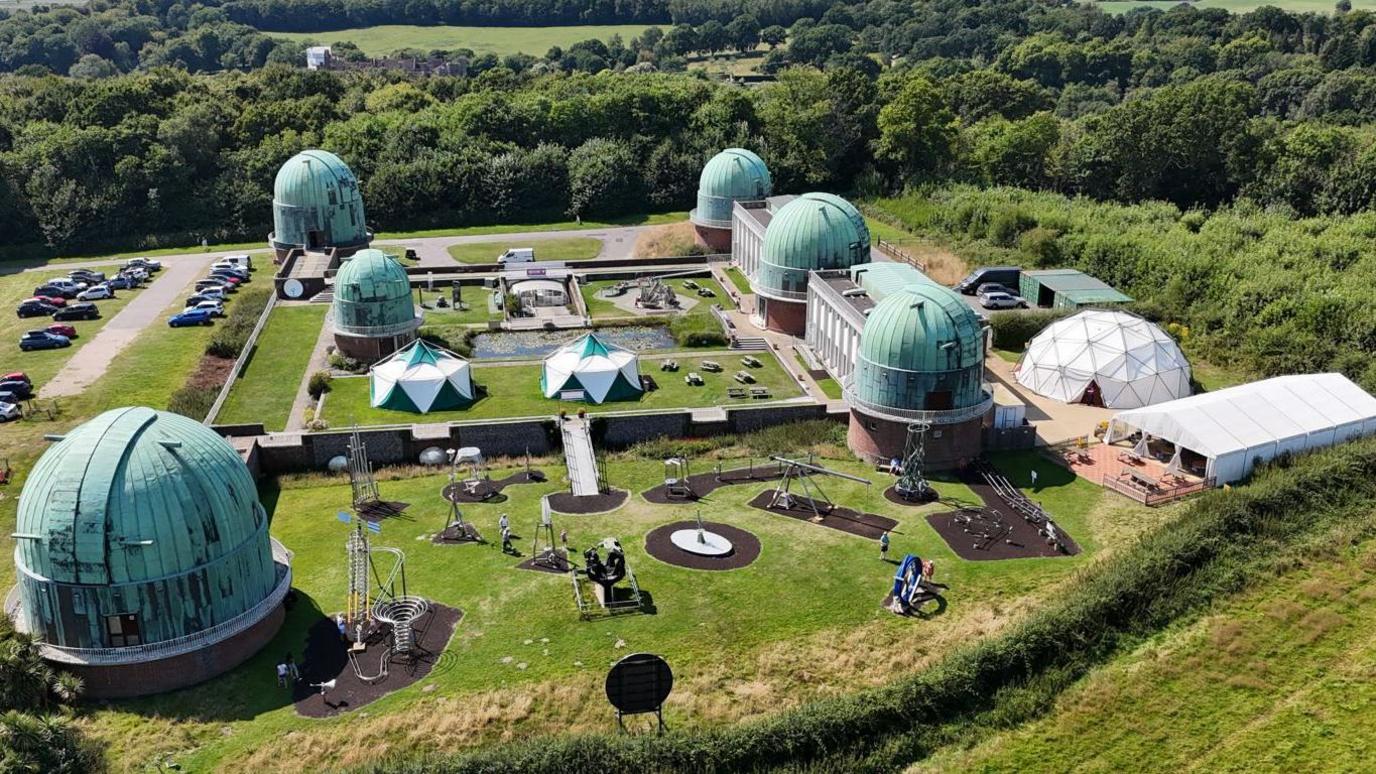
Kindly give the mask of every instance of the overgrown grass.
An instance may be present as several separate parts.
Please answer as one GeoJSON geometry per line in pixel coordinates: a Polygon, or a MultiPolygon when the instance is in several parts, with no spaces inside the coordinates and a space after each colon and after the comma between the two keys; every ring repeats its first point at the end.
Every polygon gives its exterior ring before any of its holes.
{"type": "Polygon", "coordinates": [[[596,258],[602,250],[602,241],[594,238],[570,237],[566,238],[536,239],[521,241],[510,241],[496,240],[452,245],[448,249],[449,255],[460,263],[473,264],[494,264],[500,255],[508,249],[519,248],[534,248],[536,261],[582,261],[596,258]]]}
{"type": "Polygon", "coordinates": [[[221,424],[261,422],[270,432],[285,429],[302,378],[323,326],[328,307],[322,304],[275,307],[241,375],[232,388],[215,421],[221,424]]]}

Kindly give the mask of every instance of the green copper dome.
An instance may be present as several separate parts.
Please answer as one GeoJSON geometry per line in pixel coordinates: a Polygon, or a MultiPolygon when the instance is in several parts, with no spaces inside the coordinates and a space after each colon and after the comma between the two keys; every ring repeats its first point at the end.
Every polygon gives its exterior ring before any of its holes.
{"type": "Polygon", "coordinates": [[[823,269],[844,269],[870,260],[870,235],[863,217],[847,200],[833,194],[813,192],[801,195],[785,205],[772,217],[766,230],[760,263],[752,283],[759,294],[793,300],[805,300],[807,272],[823,269]]]}
{"type": "Polygon", "coordinates": [[[122,408],[104,412],[55,442],[40,458],[24,486],[18,505],[15,553],[26,629],[54,646],[82,648],[145,644],[194,634],[246,612],[269,596],[278,582],[268,530],[268,519],[249,471],[232,446],[215,432],[184,416],[145,408],[122,408]],[[135,617],[122,631],[135,631],[135,641],[111,641],[109,617],[135,617]]]}
{"type": "Polygon", "coordinates": [[[347,259],[334,278],[333,312],[336,329],[342,332],[364,336],[390,335],[413,329],[419,325],[412,297],[408,275],[400,264],[380,250],[366,248],[347,259]]]}
{"type": "Polygon", "coordinates": [[[915,283],[889,294],[872,309],[862,330],[854,382],[856,396],[862,404],[905,410],[932,410],[955,409],[978,404],[985,398],[982,387],[984,349],[980,318],[957,293],[934,283],[915,283]]]}
{"type": "Polygon", "coordinates": [[[754,152],[739,148],[729,148],[717,154],[705,165],[701,173],[698,192],[697,207],[692,214],[692,220],[710,226],[724,224],[729,228],[734,201],[752,201],[764,199],[772,194],[772,180],[765,162],[754,152]]]}
{"type": "Polygon", "coordinates": [[[274,231],[269,240],[278,248],[304,247],[309,249],[346,248],[366,245],[370,240],[358,181],[347,165],[335,154],[321,150],[306,150],[289,159],[277,173],[274,188],[274,231]]]}

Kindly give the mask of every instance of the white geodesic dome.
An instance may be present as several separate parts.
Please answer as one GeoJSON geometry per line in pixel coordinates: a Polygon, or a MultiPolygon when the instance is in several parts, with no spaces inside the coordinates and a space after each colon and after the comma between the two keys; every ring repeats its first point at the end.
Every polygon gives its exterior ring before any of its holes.
{"type": "Polygon", "coordinates": [[[1174,340],[1156,325],[1141,318],[1121,311],[1087,310],[1049,325],[1032,339],[1016,369],[1016,381],[1039,394],[1068,403],[1089,402],[1115,409],[1131,409],[1189,396],[1191,373],[1189,363],[1174,340]]]}

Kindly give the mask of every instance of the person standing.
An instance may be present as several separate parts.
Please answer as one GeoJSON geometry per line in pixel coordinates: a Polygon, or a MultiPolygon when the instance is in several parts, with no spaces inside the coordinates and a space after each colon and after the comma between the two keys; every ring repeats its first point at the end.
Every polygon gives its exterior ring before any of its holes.
{"type": "Polygon", "coordinates": [[[510,554],[515,552],[511,543],[511,533],[509,527],[505,525],[501,526],[502,550],[504,554],[510,554]]]}
{"type": "Polygon", "coordinates": [[[279,687],[287,688],[287,683],[288,669],[286,663],[278,663],[276,667],[277,679],[279,687]]]}
{"type": "Polygon", "coordinates": [[[887,559],[887,555],[890,545],[890,535],[888,531],[886,531],[881,535],[880,542],[881,560],[887,559]]]}
{"type": "Polygon", "coordinates": [[[1033,489],[1037,489],[1038,473],[1036,469],[1032,469],[1030,473],[1031,483],[1033,489]]]}
{"type": "Polygon", "coordinates": [[[509,519],[507,513],[501,513],[499,519],[499,530],[505,533],[509,527],[509,519]]]}

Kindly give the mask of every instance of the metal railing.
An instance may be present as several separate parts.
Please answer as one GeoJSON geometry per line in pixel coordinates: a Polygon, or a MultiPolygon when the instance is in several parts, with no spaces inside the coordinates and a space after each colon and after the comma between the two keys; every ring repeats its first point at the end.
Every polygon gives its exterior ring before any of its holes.
{"type": "MultiPolygon", "coordinates": [[[[63,663],[90,665],[106,665],[140,663],[168,658],[191,652],[228,639],[248,629],[262,620],[283,602],[291,586],[292,574],[290,564],[293,554],[275,539],[271,539],[274,562],[281,567],[276,585],[268,596],[248,610],[228,620],[192,634],[143,645],[113,648],[78,648],[59,646],[43,642],[38,643],[41,655],[47,659],[63,663]]],[[[21,614],[22,601],[18,584],[11,589],[5,603],[6,611],[19,627],[23,627],[24,618],[21,614]]]]}
{"type": "Polygon", "coordinates": [[[347,335],[369,337],[377,337],[401,334],[415,330],[423,324],[423,313],[417,312],[410,320],[395,324],[380,326],[352,325],[342,325],[336,319],[335,324],[335,329],[347,335]]]}
{"type": "Polygon", "coordinates": [[[985,384],[982,389],[984,398],[976,404],[962,408],[947,410],[928,410],[902,409],[874,404],[859,398],[854,388],[853,373],[842,380],[843,394],[847,403],[867,414],[879,418],[903,422],[921,421],[937,425],[955,424],[981,417],[988,413],[993,407],[993,398],[991,385],[985,384]]]}
{"type": "Polygon", "coordinates": [[[697,207],[689,212],[689,219],[692,223],[710,228],[727,229],[731,229],[733,224],[730,218],[722,220],[707,218],[699,216],[699,211],[697,207]]]}

